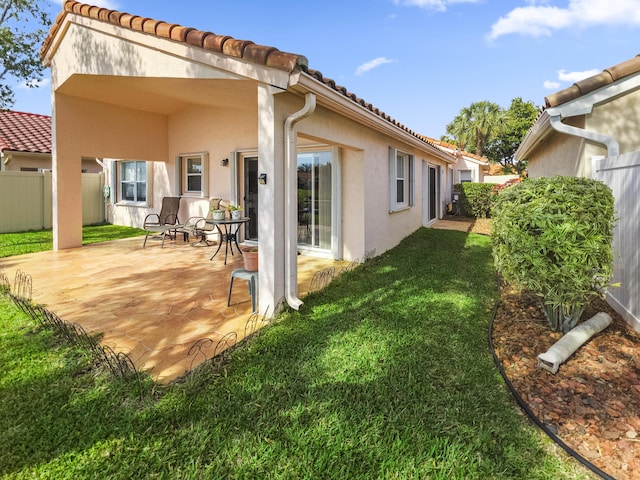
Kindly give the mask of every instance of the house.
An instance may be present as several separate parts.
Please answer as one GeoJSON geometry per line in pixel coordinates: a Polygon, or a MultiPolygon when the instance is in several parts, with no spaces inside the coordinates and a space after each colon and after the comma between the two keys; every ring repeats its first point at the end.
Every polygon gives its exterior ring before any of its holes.
{"type": "Polygon", "coordinates": [[[54,249],[81,247],[81,220],[79,163],[83,156],[111,159],[111,222],[139,226],[148,212],[157,211],[164,196],[181,196],[181,216],[203,215],[210,197],[219,197],[242,205],[251,220],[244,232],[245,240],[259,243],[259,310],[263,312],[283,297],[293,309],[302,305],[297,296],[297,252],[337,259],[355,260],[374,250],[379,254],[397,245],[408,234],[437,220],[443,213],[444,193],[450,188],[446,172],[455,159],[396,120],[310,67],[305,57],[252,42],[67,0],[41,50],[44,63],[51,67],[54,139],[54,249]],[[303,230],[310,233],[299,238],[299,222],[305,222],[303,230]]]}
{"type": "Polygon", "coordinates": [[[614,283],[620,283],[620,287],[610,288],[607,301],[636,329],[640,331],[640,256],[638,246],[640,235],[640,204],[637,199],[640,188],[640,57],[636,56],[545,98],[546,107],[523,140],[515,155],[516,159],[528,162],[528,173],[530,177],[561,175],[588,177],[601,180],[611,187],[614,194],[618,219],[614,233],[614,283]]]}
{"type": "Polygon", "coordinates": [[[457,162],[448,166],[449,183],[456,184],[466,182],[471,182],[484,183],[484,177],[490,166],[489,160],[487,158],[462,150],[456,145],[440,140],[435,139],[428,137],[424,137],[428,142],[432,143],[444,151],[454,156],[457,162]]]}
{"type": "MultiPolygon", "coordinates": [[[[0,111],[0,171],[29,171],[36,172],[48,171],[52,169],[52,144],[51,116],[13,111],[0,111]]],[[[81,168],[84,173],[99,173],[103,168],[93,159],[83,159],[81,168]]]]}

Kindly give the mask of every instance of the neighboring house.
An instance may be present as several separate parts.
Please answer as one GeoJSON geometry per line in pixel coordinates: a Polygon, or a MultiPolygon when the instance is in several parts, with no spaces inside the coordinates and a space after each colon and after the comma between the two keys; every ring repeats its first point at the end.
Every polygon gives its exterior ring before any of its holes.
{"type": "Polygon", "coordinates": [[[516,159],[528,162],[528,173],[530,177],[561,175],[588,177],[601,180],[612,188],[616,201],[616,214],[618,218],[614,235],[614,246],[615,258],[613,282],[620,282],[620,287],[611,288],[608,297],[609,303],[635,328],[640,331],[640,256],[638,247],[640,235],[640,203],[637,198],[640,188],[640,57],[634,57],[545,98],[546,108],[538,118],[516,152],[516,159]]]}
{"type": "Polygon", "coordinates": [[[485,174],[488,170],[490,166],[488,159],[459,149],[459,147],[444,141],[422,136],[425,140],[435,145],[440,149],[453,157],[455,163],[448,165],[447,169],[444,196],[445,205],[453,200],[453,185],[466,182],[484,183],[485,179],[485,174]]]}
{"type": "Polygon", "coordinates": [[[241,204],[251,221],[244,233],[246,240],[259,243],[259,304],[261,313],[284,297],[291,307],[300,308],[297,292],[297,252],[353,261],[374,250],[379,254],[397,245],[401,240],[421,226],[427,226],[442,216],[445,194],[450,187],[446,172],[455,159],[381,111],[307,66],[307,58],[251,42],[67,0],[42,49],[43,60],[51,67],[54,128],[56,132],[53,162],[57,181],[54,187],[54,249],[81,247],[80,177],[75,174],[82,157],[110,158],[112,223],[141,226],[146,213],[158,211],[163,196],[181,196],[181,218],[204,214],[211,196],[241,204]]]}
{"type": "MultiPolygon", "coordinates": [[[[52,167],[52,139],[51,116],[13,111],[0,111],[0,171],[31,171],[35,172],[50,171],[52,167]]],[[[93,159],[82,159],[82,171],[88,173],[99,173],[103,168],[93,159]]]]}

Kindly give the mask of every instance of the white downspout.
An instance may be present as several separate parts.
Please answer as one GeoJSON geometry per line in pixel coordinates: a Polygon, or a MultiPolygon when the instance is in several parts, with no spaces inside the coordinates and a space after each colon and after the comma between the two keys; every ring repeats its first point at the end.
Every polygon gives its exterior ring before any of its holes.
{"type": "Polygon", "coordinates": [[[557,131],[565,134],[582,138],[598,143],[603,144],[607,149],[607,156],[611,157],[619,155],[620,148],[618,143],[615,138],[609,135],[587,130],[562,123],[560,114],[550,114],[550,124],[553,129],[557,131]]]}
{"type": "Polygon", "coordinates": [[[288,305],[297,311],[303,303],[297,296],[297,181],[297,142],[293,130],[295,124],[314,113],[316,106],[316,95],[308,92],[305,96],[305,104],[302,109],[294,113],[287,118],[284,124],[285,150],[285,207],[284,211],[285,217],[285,297],[288,305]]]}

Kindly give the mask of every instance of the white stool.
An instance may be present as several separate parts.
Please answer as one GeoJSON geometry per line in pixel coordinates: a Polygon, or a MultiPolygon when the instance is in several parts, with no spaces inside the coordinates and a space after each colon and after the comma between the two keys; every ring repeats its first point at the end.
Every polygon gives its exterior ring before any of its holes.
{"type": "Polygon", "coordinates": [[[229,289],[227,306],[230,306],[231,295],[232,291],[234,278],[239,278],[248,280],[248,289],[251,296],[252,302],[252,308],[253,312],[257,312],[258,282],[258,271],[248,271],[243,268],[232,270],[229,289]]]}

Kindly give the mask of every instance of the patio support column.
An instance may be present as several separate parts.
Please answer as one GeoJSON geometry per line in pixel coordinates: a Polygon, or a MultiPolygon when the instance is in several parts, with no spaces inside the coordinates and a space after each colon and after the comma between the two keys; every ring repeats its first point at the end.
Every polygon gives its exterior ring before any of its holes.
{"type": "Polygon", "coordinates": [[[52,196],[53,249],[60,250],[82,246],[82,190],[81,153],[76,147],[78,142],[74,142],[74,137],[77,133],[72,126],[70,120],[73,115],[63,96],[54,93],[52,104],[52,164],[53,170],[52,183],[52,196]]]}
{"type": "Polygon", "coordinates": [[[284,297],[284,250],[285,246],[284,235],[284,153],[283,124],[287,115],[282,108],[282,102],[276,101],[276,94],[283,91],[268,85],[259,85],[258,90],[258,175],[266,174],[266,184],[258,184],[259,212],[258,230],[259,246],[259,312],[264,314],[268,308],[271,315],[277,302],[284,297]]]}

